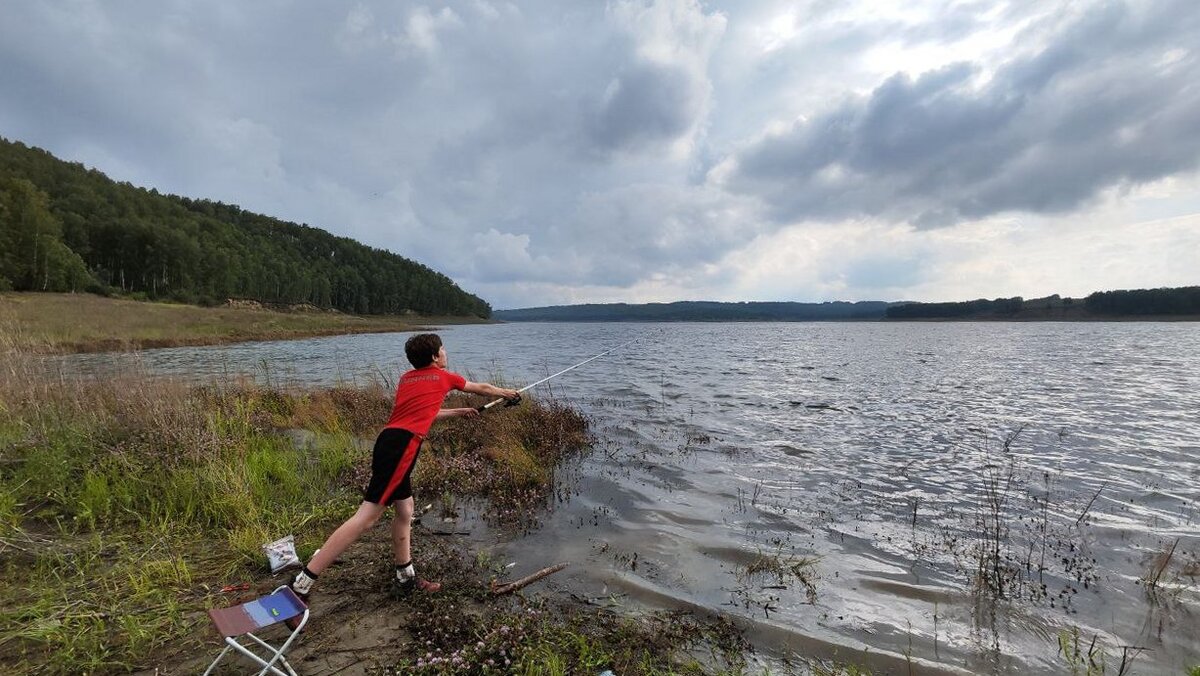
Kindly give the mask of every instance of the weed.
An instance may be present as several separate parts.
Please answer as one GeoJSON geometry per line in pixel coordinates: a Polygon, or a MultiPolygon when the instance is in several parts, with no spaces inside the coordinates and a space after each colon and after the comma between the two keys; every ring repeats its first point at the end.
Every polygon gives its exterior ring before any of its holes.
{"type": "MultiPolygon", "coordinates": [[[[293,391],[244,383],[197,386],[149,376],[136,370],[97,380],[49,370],[38,358],[11,349],[0,358],[0,560],[0,669],[8,673],[90,673],[134,670],[166,645],[189,647],[206,635],[196,630],[205,608],[226,601],[209,591],[229,580],[263,577],[261,544],[286,533],[311,533],[296,543],[300,553],[311,553],[319,537],[357,505],[369,448],[358,439],[375,431],[388,414],[390,398],[378,387],[293,391]],[[312,443],[297,446],[283,428],[303,428],[312,443]]],[[[587,446],[587,422],[569,407],[529,402],[479,423],[448,426],[424,452],[418,486],[435,494],[478,496],[502,506],[491,513],[526,514],[553,494],[555,465],[587,446]]],[[[598,662],[598,643],[562,644],[562,654],[598,662]]]]}
{"type": "Polygon", "coordinates": [[[1111,673],[1121,676],[1131,673],[1133,662],[1146,648],[1135,646],[1120,646],[1120,659],[1110,656],[1104,644],[1096,634],[1088,641],[1082,641],[1078,627],[1060,630],[1058,637],[1058,653],[1063,659],[1073,676],[1102,676],[1111,673]]]}
{"type": "Polygon", "coordinates": [[[978,457],[980,481],[967,531],[962,533],[946,527],[942,543],[958,560],[962,570],[968,574],[969,587],[978,596],[988,599],[1023,599],[1035,602],[1047,602],[1052,607],[1069,607],[1079,590],[1091,588],[1097,582],[1096,559],[1087,552],[1086,528],[1091,507],[1103,486],[1081,507],[1071,508],[1053,493],[1053,476],[1048,472],[1033,473],[1023,467],[1015,446],[1024,431],[1020,428],[997,441],[983,436],[971,452],[978,457]],[[1072,513],[1077,508],[1080,516],[1072,519],[1052,517],[1057,514],[1072,513]],[[1050,586],[1056,582],[1062,585],[1055,589],[1050,586]]]}
{"type": "Polygon", "coordinates": [[[679,613],[661,613],[638,619],[619,616],[607,610],[588,611],[550,606],[543,602],[529,602],[517,598],[509,606],[493,605],[484,613],[447,612],[445,606],[437,606],[424,615],[428,620],[414,630],[413,653],[394,667],[398,673],[435,674],[479,673],[549,675],[603,672],[648,674],[697,673],[705,672],[690,652],[699,648],[710,658],[736,673],[745,664],[742,655],[747,646],[732,626],[718,622],[703,624],[679,613]]]}

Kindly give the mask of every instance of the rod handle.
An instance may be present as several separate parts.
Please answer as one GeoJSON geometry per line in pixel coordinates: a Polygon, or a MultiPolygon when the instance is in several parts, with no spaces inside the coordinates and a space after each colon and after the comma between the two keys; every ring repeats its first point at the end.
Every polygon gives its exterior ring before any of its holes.
{"type": "Polygon", "coordinates": [[[490,408],[498,404],[503,403],[507,406],[516,406],[523,400],[519,393],[514,399],[499,398],[488,403],[477,407],[476,410],[481,413],[490,408]]]}

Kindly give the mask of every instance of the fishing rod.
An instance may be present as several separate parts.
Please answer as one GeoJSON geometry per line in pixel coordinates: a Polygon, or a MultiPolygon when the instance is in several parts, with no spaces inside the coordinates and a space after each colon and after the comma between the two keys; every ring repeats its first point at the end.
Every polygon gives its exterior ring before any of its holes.
{"type": "MultiPolygon", "coordinates": [[[[641,337],[636,338],[604,351],[585,360],[535,382],[527,385],[517,390],[518,395],[536,386],[584,365],[592,361],[628,345],[640,339],[641,337]]],[[[511,402],[504,398],[500,398],[478,407],[477,411],[482,412],[501,403],[511,402]]],[[[519,396],[516,400],[512,400],[512,405],[520,401],[519,396]]]]}

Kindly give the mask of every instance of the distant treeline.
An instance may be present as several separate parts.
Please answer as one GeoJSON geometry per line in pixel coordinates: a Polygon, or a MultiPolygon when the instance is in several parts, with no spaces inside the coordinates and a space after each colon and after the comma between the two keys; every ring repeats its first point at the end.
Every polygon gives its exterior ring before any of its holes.
{"type": "Polygon", "coordinates": [[[886,318],[892,319],[1084,319],[1149,316],[1200,316],[1200,287],[1190,287],[1104,291],[1094,292],[1083,299],[1061,298],[1057,295],[1029,300],[1018,297],[989,300],[983,299],[961,302],[921,303],[908,303],[892,305],[886,310],[886,318]]]}
{"type": "Polygon", "coordinates": [[[1087,310],[1096,314],[1113,315],[1200,315],[1200,285],[1190,287],[1105,291],[1092,293],[1084,300],[1087,310]]]}
{"type": "Polygon", "coordinates": [[[789,321],[965,319],[982,320],[1079,320],[1145,316],[1200,316],[1200,286],[1164,289],[1096,292],[1081,300],[1055,295],[1038,299],[1011,298],[983,299],[961,302],[917,303],[913,302],[894,303],[878,301],[806,303],[794,302],[717,302],[697,301],[638,304],[587,304],[528,308],[494,311],[494,318],[506,321],[599,321],[789,321]]]}
{"type": "Polygon", "coordinates": [[[794,321],[882,319],[889,304],[877,301],[808,303],[788,302],[730,302],[685,301],[670,303],[626,304],[590,304],[542,307],[494,311],[494,317],[506,321],[794,321]]]}
{"type": "Polygon", "coordinates": [[[101,172],[59,160],[47,152],[0,138],[0,290],[79,291],[206,304],[237,298],[284,304],[306,304],[358,314],[399,314],[404,312],[489,317],[491,308],[483,300],[462,290],[448,277],[407,258],[314,228],[264,216],[222,203],[167,195],[111,180],[101,172]]]}
{"type": "Polygon", "coordinates": [[[961,302],[909,303],[889,307],[886,312],[886,317],[890,319],[940,318],[959,318],[984,315],[1005,316],[1015,315],[1022,309],[1024,302],[1021,297],[991,299],[983,299],[961,302]]]}

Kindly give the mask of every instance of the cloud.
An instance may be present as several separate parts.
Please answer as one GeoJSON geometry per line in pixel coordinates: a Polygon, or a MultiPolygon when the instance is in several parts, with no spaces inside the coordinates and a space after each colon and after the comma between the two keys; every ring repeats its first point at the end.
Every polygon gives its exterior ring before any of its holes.
{"type": "Polygon", "coordinates": [[[644,148],[649,144],[673,140],[687,133],[694,125],[706,94],[687,72],[675,67],[645,63],[632,67],[613,80],[605,94],[593,128],[594,137],[598,146],[607,149],[625,149],[644,148]]]}
{"type": "Polygon", "coordinates": [[[588,282],[606,285],[629,285],[642,277],[716,260],[755,236],[760,222],[754,202],[736,199],[705,187],[647,183],[633,185],[585,196],[568,222],[567,236],[552,239],[552,250],[575,252],[584,262],[570,268],[576,283],[588,282]]]}
{"type": "Polygon", "coordinates": [[[71,4],[14,3],[0,29],[0,133],[159,191],[216,199],[321,228],[417,259],[500,306],[571,301],[905,297],[1024,294],[1037,278],[1046,283],[1096,278],[1066,247],[1056,249],[1069,276],[1038,275],[1005,255],[1018,238],[1027,253],[1084,219],[1096,234],[1095,253],[1130,250],[1129,259],[1106,263],[1111,279],[1130,279],[1132,270],[1168,270],[1154,280],[1187,278],[1180,227],[1130,248],[1129,225],[1200,212],[1197,69],[1200,17],[1184,2],[977,3],[945,0],[881,3],[870,0],[747,0],[721,8],[694,0],[613,0],[607,3],[563,3],[553,0],[381,1],[293,6],[202,0],[143,6],[79,0],[71,4]],[[1175,253],[1168,266],[1156,248],[1175,253]]]}
{"type": "Polygon", "coordinates": [[[725,29],[725,17],[720,14],[706,14],[697,0],[659,0],[652,2],[623,0],[608,6],[609,17],[633,44],[630,60],[607,86],[592,126],[592,136],[602,150],[654,150],[663,142],[690,141],[707,110],[712,88],[707,76],[708,62],[725,29]]]}
{"type": "Polygon", "coordinates": [[[1042,47],[1031,53],[1013,58],[989,74],[978,64],[956,63],[914,77],[897,73],[869,92],[747,144],[712,175],[732,190],[758,195],[771,205],[777,220],[882,216],[930,228],[1012,211],[1063,213],[1083,205],[1107,187],[1148,182],[1200,166],[1200,89],[1194,85],[1200,57],[1191,46],[1200,36],[1200,18],[1179,1],[1133,7],[1113,2],[1065,17],[1051,34],[1024,36],[1042,47]]]}

